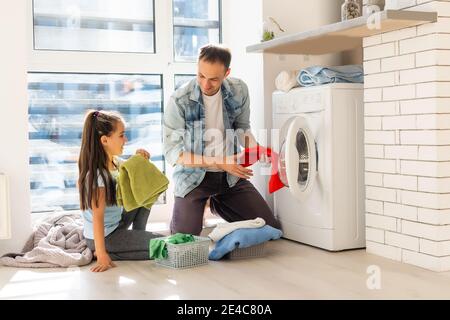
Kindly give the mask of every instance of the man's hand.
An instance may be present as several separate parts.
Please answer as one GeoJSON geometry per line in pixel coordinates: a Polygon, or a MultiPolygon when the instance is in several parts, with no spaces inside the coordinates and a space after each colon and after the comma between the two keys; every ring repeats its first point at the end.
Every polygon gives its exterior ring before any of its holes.
{"type": "Polygon", "coordinates": [[[150,153],[143,149],[139,149],[136,151],[136,155],[139,155],[137,154],[144,156],[142,157],[146,158],[146,160],[149,160],[151,156],[150,153]]]}
{"type": "Polygon", "coordinates": [[[105,252],[103,253],[98,253],[97,256],[97,262],[96,266],[92,267],[91,270],[93,272],[103,272],[111,268],[116,266],[112,261],[108,254],[105,252]]]}
{"type": "Polygon", "coordinates": [[[229,156],[224,159],[221,161],[216,162],[216,164],[217,168],[227,172],[235,176],[245,179],[250,179],[253,175],[253,171],[242,166],[237,163],[237,158],[238,160],[239,155],[232,155],[234,156],[229,156]]]}

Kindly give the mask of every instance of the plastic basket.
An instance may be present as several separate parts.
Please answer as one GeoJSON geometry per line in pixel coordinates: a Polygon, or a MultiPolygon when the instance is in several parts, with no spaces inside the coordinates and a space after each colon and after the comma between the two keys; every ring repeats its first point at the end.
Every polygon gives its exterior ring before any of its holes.
{"type": "Polygon", "coordinates": [[[237,259],[254,258],[261,257],[265,255],[266,253],[266,244],[264,241],[263,243],[245,248],[237,248],[232,251],[228,254],[228,258],[231,259],[237,259]]]}
{"type": "MultiPolygon", "coordinates": [[[[208,261],[210,239],[206,237],[202,237],[194,236],[194,242],[192,242],[177,244],[166,243],[166,246],[168,254],[167,258],[163,259],[155,259],[156,263],[163,266],[179,269],[193,267],[207,264],[209,260],[208,261]]],[[[166,240],[168,237],[155,238],[157,239],[166,240]]]]}

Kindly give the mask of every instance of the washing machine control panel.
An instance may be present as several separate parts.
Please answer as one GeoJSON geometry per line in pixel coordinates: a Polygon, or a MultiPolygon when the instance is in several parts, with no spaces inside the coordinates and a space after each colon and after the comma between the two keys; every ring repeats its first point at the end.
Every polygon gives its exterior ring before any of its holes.
{"type": "Polygon", "coordinates": [[[325,107],[327,92],[323,90],[306,90],[298,89],[292,91],[288,93],[280,93],[278,92],[273,94],[273,104],[275,113],[284,114],[294,114],[319,111],[325,109],[325,107]]]}

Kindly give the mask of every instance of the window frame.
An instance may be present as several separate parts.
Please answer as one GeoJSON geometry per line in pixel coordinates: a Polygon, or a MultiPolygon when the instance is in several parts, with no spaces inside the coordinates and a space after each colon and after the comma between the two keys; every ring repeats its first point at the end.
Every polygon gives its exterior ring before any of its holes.
{"type": "MultiPolygon", "coordinates": [[[[217,0],[218,2],[218,25],[219,39],[219,43],[222,43],[223,39],[223,13],[222,0],[217,0]]],[[[171,4],[172,28],[172,44],[174,44],[175,27],[196,27],[194,26],[178,24],[175,24],[175,20],[176,20],[173,14],[173,9],[172,4],[174,0],[168,0],[171,4]]],[[[176,63],[186,63],[188,64],[193,62],[186,60],[176,60],[176,57],[174,48],[172,48],[172,60],[176,63]]],[[[190,19],[186,18],[184,18],[188,21],[190,19]]]]}
{"type": "Polygon", "coordinates": [[[157,50],[156,43],[156,22],[155,24],[156,19],[155,2],[158,0],[147,0],[153,2],[153,15],[152,19],[153,23],[153,44],[154,52],[134,52],[112,51],[103,51],[99,50],[94,51],[90,50],[80,50],[60,49],[56,50],[54,49],[36,49],[36,39],[34,27],[34,4],[35,0],[31,0],[32,26],[32,50],[37,51],[55,51],[62,52],[60,51],[79,52],[89,52],[112,53],[123,53],[140,54],[144,54],[148,55],[151,54],[155,54],[157,50]]]}
{"type": "MultiPolygon", "coordinates": [[[[132,75],[143,76],[156,77],[161,85],[160,91],[163,93],[164,89],[162,86],[162,74],[126,74],[122,73],[120,74],[112,74],[115,76],[134,76],[132,75]]],[[[30,170],[31,171],[30,178],[30,193],[32,201],[34,196],[39,197],[39,195],[34,192],[32,186],[33,182],[42,182],[42,179],[33,180],[37,173],[30,170]]],[[[90,76],[90,75],[94,76],[113,75],[110,73],[69,73],[69,84],[72,76],[81,75],[86,76],[90,76]]],[[[50,75],[61,75],[64,73],[58,72],[50,72],[52,73],[47,72],[43,73],[44,72],[28,72],[28,75],[37,75],[41,74],[50,75]]],[[[164,111],[164,101],[161,94],[161,117],[164,111]]],[[[48,211],[32,211],[33,214],[44,214],[48,212],[54,212],[50,210],[48,211]]],[[[37,168],[42,163],[30,163],[31,168],[37,168]],[[33,167],[34,164],[37,167],[33,167]]],[[[162,161],[162,169],[166,172],[167,165],[165,161],[162,161]]],[[[30,158],[31,161],[32,149],[31,145],[29,148],[30,158]]],[[[163,142],[163,134],[159,138],[161,145],[163,142]]],[[[67,165],[65,166],[71,165],[70,166],[74,163],[66,163],[61,166],[67,165]]],[[[167,192],[164,196],[164,200],[167,201],[167,192]]],[[[31,144],[34,139],[29,138],[30,144],[31,144]]],[[[49,164],[43,164],[44,166],[49,167],[49,164]]],[[[161,162],[160,160],[156,160],[155,163],[161,162]]],[[[65,194],[69,189],[64,189],[65,194]]],[[[37,188],[38,193],[42,189],[37,188]]],[[[160,125],[162,126],[162,116],[160,125]]],[[[123,114],[126,119],[127,115],[123,114]]],[[[127,131],[131,130],[130,126],[127,131]]],[[[66,209],[69,210],[77,210],[75,209],[66,209]]],[[[156,153],[153,151],[153,156],[156,153]]],[[[59,128],[63,128],[60,125],[59,128]]],[[[65,196],[69,196],[66,193],[65,196]]],[[[137,146],[140,147],[145,147],[143,146],[137,146]]],[[[30,116],[33,115],[29,113],[30,116]]],[[[65,141],[63,139],[61,142],[65,141]]],[[[159,156],[159,151],[158,154],[159,156]]]]}

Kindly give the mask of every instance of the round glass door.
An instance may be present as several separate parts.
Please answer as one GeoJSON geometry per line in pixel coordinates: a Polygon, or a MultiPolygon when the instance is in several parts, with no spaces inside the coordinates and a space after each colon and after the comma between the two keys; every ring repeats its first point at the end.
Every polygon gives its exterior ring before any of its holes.
{"type": "Polygon", "coordinates": [[[280,150],[279,157],[279,162],[278,166],[279,170],[279,175],[280,179],[285,186],[287,187],[289,186],[286,174],[286,162],[285,158],[286,154],[286,141],[285,139],[282,143],[280,150]]]}
{"type": "MultiPolygon", "coordinates": [[[[299,165],[297,182],[302,186],[306,184],[308,179],[309,165],[309,155],[308,146],[306,141],[306,137],[303,131],[297,132],[296,141],[295,145],[299,156],[299,165]]],[[[281,145],[279,157],[279,176],[284,185],[288,187],[289,185],[287,178],[286,171],[286,140],[284,140],[281,145]]]]}
{"type": "Polygon", "coordinates": [[[301,186],[305,186],[308,180],[309,168],[309,155],[308,144],[307,144],[305,135],[303,131],[299,131],[297,134],[296,139],[296,148],[299,155],[299,164],[298,177],[297,181],[301,186]]]}
{"type": "Polygon", "coordinates": [[[302,199],[308,195],[311,191],[315,180],[316,172],[316,151],[315,142],[311,132],[308,126],[307,120],[303,117],[296,117],[290,124],[284,141],[281,146],[279,160],[279,175],[281,180],[297,198],[302,199]]]}

